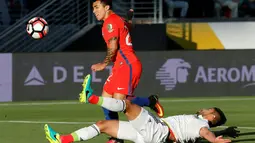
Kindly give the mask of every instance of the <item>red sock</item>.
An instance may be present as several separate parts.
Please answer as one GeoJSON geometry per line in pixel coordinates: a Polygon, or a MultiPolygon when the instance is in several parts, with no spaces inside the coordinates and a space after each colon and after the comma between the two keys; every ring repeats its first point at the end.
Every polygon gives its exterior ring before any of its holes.
{"type": "Polygon", "coordinates": [[[61,143],[70,143],[74,142],[74,139],[72,135],[70,134],[68,135],[64,135],[60,136],[61,143]]]}
{"type": "Polygon", "coordinates": [[[99,101],[99,96],[93,95],[91,96],[90,96],[88,100],[89,102],[89,103],[93,104],[97,104],[99,101]]]}

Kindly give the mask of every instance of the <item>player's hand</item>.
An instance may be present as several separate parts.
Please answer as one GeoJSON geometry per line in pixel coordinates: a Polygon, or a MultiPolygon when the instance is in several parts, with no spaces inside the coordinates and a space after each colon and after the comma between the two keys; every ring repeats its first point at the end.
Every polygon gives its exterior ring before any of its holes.
{"type": "Polygon", "coordinates": [[[238,131],[236,126],[232,126],[227,128],[224,130],[224,135],[234,138],[238,137],[240,132],[239,129],[238,131]]]}
{"type": "Polygon", "coordinates": [[[127,12],[126,20],[129,21],[133,19],[134,11],[135,10],[131,9],[127,12]]]}
{"type": "Polygon", "coordinates": [[[97,63],[99,64],[95,64],[91,66],[91,70],[94,71],[101,71],[105,69],[107,65],[104,63],[97,63]]]}
{"type": "Polygon", "coordinates": [[[219,136],[215,139],[214,143],[230,143],[232,141],[229,139],[225,139],[221,136],[219,136]]]}

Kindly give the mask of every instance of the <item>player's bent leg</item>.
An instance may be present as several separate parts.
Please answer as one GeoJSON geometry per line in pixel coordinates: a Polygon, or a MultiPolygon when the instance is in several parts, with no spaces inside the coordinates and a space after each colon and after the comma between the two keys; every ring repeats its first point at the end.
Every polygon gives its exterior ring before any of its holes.
{"type": "Polygon", "coordinates": [[[138,106],[139,105],[134,104],[130,101],[128,100],[124,100],[125,104],[125,105],[124,109],[125,108],[124,112],[128,120],[135,120],[133,119],[137,118],[141,111],[142,107],[138,106]]]}
{"type": "Polygon", "coordinates": [[[61,135],[56,132],[50,127],[46,124],[45,127],[46,138],[51,142],[49,143],[70,143],[80,141],[85,141],[91,139],[95,137],[101,133],[106,133],[113,136],[117,136],[118,130],[118,121],[108,121],[104,120],[106,121],[99,121],[92,125],[87,127],[82,128],[70,134],[65,135],[61,135]]]}
{"type": "Polygon", "coordinates": [[[144,143],[144,139],[133,127],[129,122],[123,121],[119,121],[119,127],[118,131],[117,138],[131,141],[135,143],[144,143]]]}
{"type": "Polygon", "coordinates": [[[89,99],[89,103],[98,105],[112,111],[117,112],[121,112],[125,110],[126,108],[125,109],[126,104],[125,106],[125,101],[123,100],[115,99],[113,98],[103,97],[92,95],[89,99]]]}
{"type": "Polygon", "coordinates": [[[100,120],[102,121],[97,121],[96,124],[100,130],[101,133],[104,133],[111,136],[116,137],[117,137],[118,130],[118,126],[119,122],[118,120],[100,120]]]}
{"type": "MultiPolygon", "coordinates": [[[[83,84],[82,83],[83,89],[81,95],[80,93],[79,101],[82,103],[88,103],[90,99],[91,96],[95,96],[97,95],[93,95],[93,91],[91,87],[91,76],[89,73],[85,78],[83,84]]],[[[117,113],[109,112],[108,110],[104,109],[103,108],[105,116],[107,120],[110,119],[108,120],[113,119],[118,119],[118,115],[117,113]]],[[[105,97],[111,97],[113,96],[105,91],[103,91],[102,96],[105,97]]]]}
{"type": "MultiPolygon", "coordinates": [[[[83,85],[83,90],[81,94],[80,95],[79,101],[82,102],[89,103],[87,102],[94,104],[100,104],[101,102],[101,100],[97,100],[100,98],[92,98],[97,96],[92,94],[93,92],[93,91],[90,84],[91,84],[91,76],[89,75],[87,75],[84,80],[83,85]]],[[[107,120],[118,120],[118,113],[110,111],[102,106],[106,121],[107,120]]],[[[106,83],[104,87],[104,91],[102,93],[102,97],[111,98],[112,98],[112,95],[109,93],[112,93],[111,88],[111,84],[107,82],[106,83]]],[[[110,79],[113,76],[109,76],[110,79]]]]}
{"type": "MultiPolygon", "coordinates": [[[[83,85],[83,91],[80,95],[80,102],[89,102],[90,97],[92,96],[93,90],[92,90],[90,85],[91,81],[91,76],[89,75],[88,74],[84,80],[83,85]]],[[[154,104],[152,99],[154,98],[151,98],[150,97],[150,101],[152,106],[149,107],[153,109],[153,110],[157,112],[157,113],[161,118],[164,114],[164,111],[162,106],[159,104],[158,99],[157,97],[153,99],[155,100],[155,104],[154,104]]],[[[123,99],[125,95],[123,94],[115,94],[115,97],[121,99],[123,99]]],[[[110,95],[112,94],[108,94],[105,90],[103,93],[103,96],[108,97],[112,96],[110,95]]],[[[116,118],[117,120],[117,114],[112,116],[116,116],[115,120],[116,118]]],[[[110,118],[109,116],[109,119],[113,119],[115,118],[110,118]]],[[[151,97],[155,97],[156,96],[151,96],[151,97]]],[[[108,112],[107,110],[104,112],[108,112]]],[[[98,103],[93,103],[96,104],[98,103]]],[[[95,96],[94,94],[93,96],[95,96]]],[[[96,100],[95,102],[97,102],[96,100]]],[[[108,114],[110,114],[109,112],[108,114]]],[[[112,114],[114,114],[113,112],[112,114]]]]}
{"type": "MultiPolygon", "coordinates": [[[[118,117],[118,113],[117,112],[109,111],[108,109],[104,108],[103,109],[103,110],[105,117],[106,120],[118,120],[119,118],[118,117]]],[[[102,97],[106,97],[111,98],[114,96],[108,93],[104,90],[103,89],[102,96],[102,97]]]]}
{"type": "Polygon", "coordinates": [[[102,120],[104,121],[99,121],[95,124],[100,128],[101,133],[102,133],[106,134],[115,138],[132,141],[138,143],[143,143],[143,139],[141,135],[136,131],[130,123],[125,121],[111,120],[102,120]]]}
{"type": "MultiPolygon", "coordinates": [[[[104,110],[105,115],[107,118],[107,114],[105,113],[108,113],[108,117],[110,117],[112,119],[117,119],[118,121],[118,113],[116,112],[110,111],[105,108],[103,108],[104,110]]],[[[114,137],[110,137],[109,141],[107,142],[110,143],[115,143],[115,142],[119,143],[123,143],[124,141],[119,139],[119,138],[114,137]]],[[[121,100],[125,98],[126,96],[126,95],[118,93],[114,93],[113,96],[113,98],[117,99],[121,99],[121,100]]]]}
{"type": "MultiPolygon", "coordinates": [[[[168,134],[169,131],[168,127],[163,124],[163,120],[162,122],[157,116],[155,116],[145,109],[143,108],[141,108],[139,115],[138,115],[133,119],[128,121],[131,123],[131,124],[137,131],[141,136],[143,136],[145,142],[159,142],[158,137],[162,136],[162,133],[168,134]]],[[[131,110],[135,110],[137,109],[133,109],[131,110]]]]}
{"type": "MultiPolygon", "coordinates": [[[[104,112],[106,119],[117,119],[118,121],[118,114],[117,112],[109,111],[108,109],[104,108],[103,107],[104,111],[104,112]]],[[[125,141],[121,140],[118,138],[111,136],[108,142],[109,143],[116,143],[114,142],[121,143],[125,141]]],[[[124,94],[118,93],[114,93],[113,98],[117,99],[121,99],[121,100],[125,98],[127,96],[124,94]]],[[[105,95],[104,97],[106,97],[105,95]]]]}
{"type": "Polygon", "coordinates": [[[164,109],[162,105],[160,103],[157,95],[151,95],[148,97],[139,97],[131,96],[119,93],[114,93],[113,98],[117,99],[121,99],[122,100],[127,99],[131,101],[132,103],[142,107],[145,106],[149,107],[151,110],[155,111],[160,118],[162,118],[164,115],[164,109]]]}
{"type": "Polygon", "coordinates": [[[93,138],[100,134],[100,128],[95,124],[92,125],[88,127],[82,128],[70,134],[65,135],[61,135],[53,130],[53,129],[46,124],[44,128],[45,130],[46,137],[49,141],[51,143],[70,143],[80,141],[88,140],[93,138]]]}
{"type": "Polygon", "coordinates": [[[124,111],[126,116],[131,124],[138,133],[143,137],[145,142],[154,142],[156,141],[152,141],[153,137],[152,134],[156,133],[154,132],[150,132],[151,128],[153,128],[156,126],[152,126],[149,124],[153,122],[154,121],[149,118],[149,114],[148,111],[141,107],[135,104],[133,104],[129,101],[125,101],[126,105],[126,110],[124,111]]]}
{"type": "Polygon", "coordinates": [[[139,97],[131,96],[127,96],[127,99],[131,101],[131,102],[140,106],[143,107],[145,106],[150,108],[151,110],[155,111],[160,118],[162,118],[164,115],[164,109],[162,105],[160,103],[157,95],[151,95],[148,97],[139,97]]]}
{"type": "Polygon", "coordinates": [[[137,114],[138,116],[140,112],[142,107],[139,106],[130,102],[130,101],[125,99],[125,100],[116,99],[112,98],[105,97],[101,97],[93,95],[89,98],[89,103],[98,105],[103,107],[109,110],[116,112],[120,112],[125,111],[125,114],[128,115],[128,119],[132,120],[132,118],[136,118],[137,114]]]}
{"type": "Polygon", "coordinates": [[[102,133],[106,134],[110,136],[118,138],[135,142],[139,143],[143,143],[143,139],[141,135],[135,130],[129,122],[114,120],[101,120],[103,121],[99,121],[92,125],[88,127],[82,128],[70,134],[66,135],[61,135],[53,130],[51,127],[46,124],[44,128],[45,128],[46,137],[49,141],[51,143],[70,143],[74,142],[85,141],[93,138],[102,133]]]}

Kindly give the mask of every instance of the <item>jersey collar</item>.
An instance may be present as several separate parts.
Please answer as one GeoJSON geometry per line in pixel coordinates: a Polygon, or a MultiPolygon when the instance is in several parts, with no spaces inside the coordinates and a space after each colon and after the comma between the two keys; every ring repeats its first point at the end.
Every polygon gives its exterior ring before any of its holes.
{"type": "Polygon", "coordinates": [[[206,119],[204,119],[202,115],[196,115],[198,118],[202,120],[207,122],[208,123],[210,122],[206,119]]]}

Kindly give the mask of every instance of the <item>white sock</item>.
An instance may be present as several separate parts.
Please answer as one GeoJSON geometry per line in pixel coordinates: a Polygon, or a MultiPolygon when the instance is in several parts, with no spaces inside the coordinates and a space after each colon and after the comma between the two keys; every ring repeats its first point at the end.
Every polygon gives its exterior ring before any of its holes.
{"type": "Polygon", "coordinates": [[[96,126],[98,125],[94,124],[88,127],[82,128],[74,132],[74,133],[78,134],[77,135],[80,139],[80,141],[88,140],[91,139],[100,134],[100,129],[96,126]]]}
{"type": "Polygon", "coordinates": [[[126,109],[126,105],[124,100],[117,99],[106,97],[102,97],[102,102],[101,106],[111,111],[118,112],[124,111],[126,109]]]}

